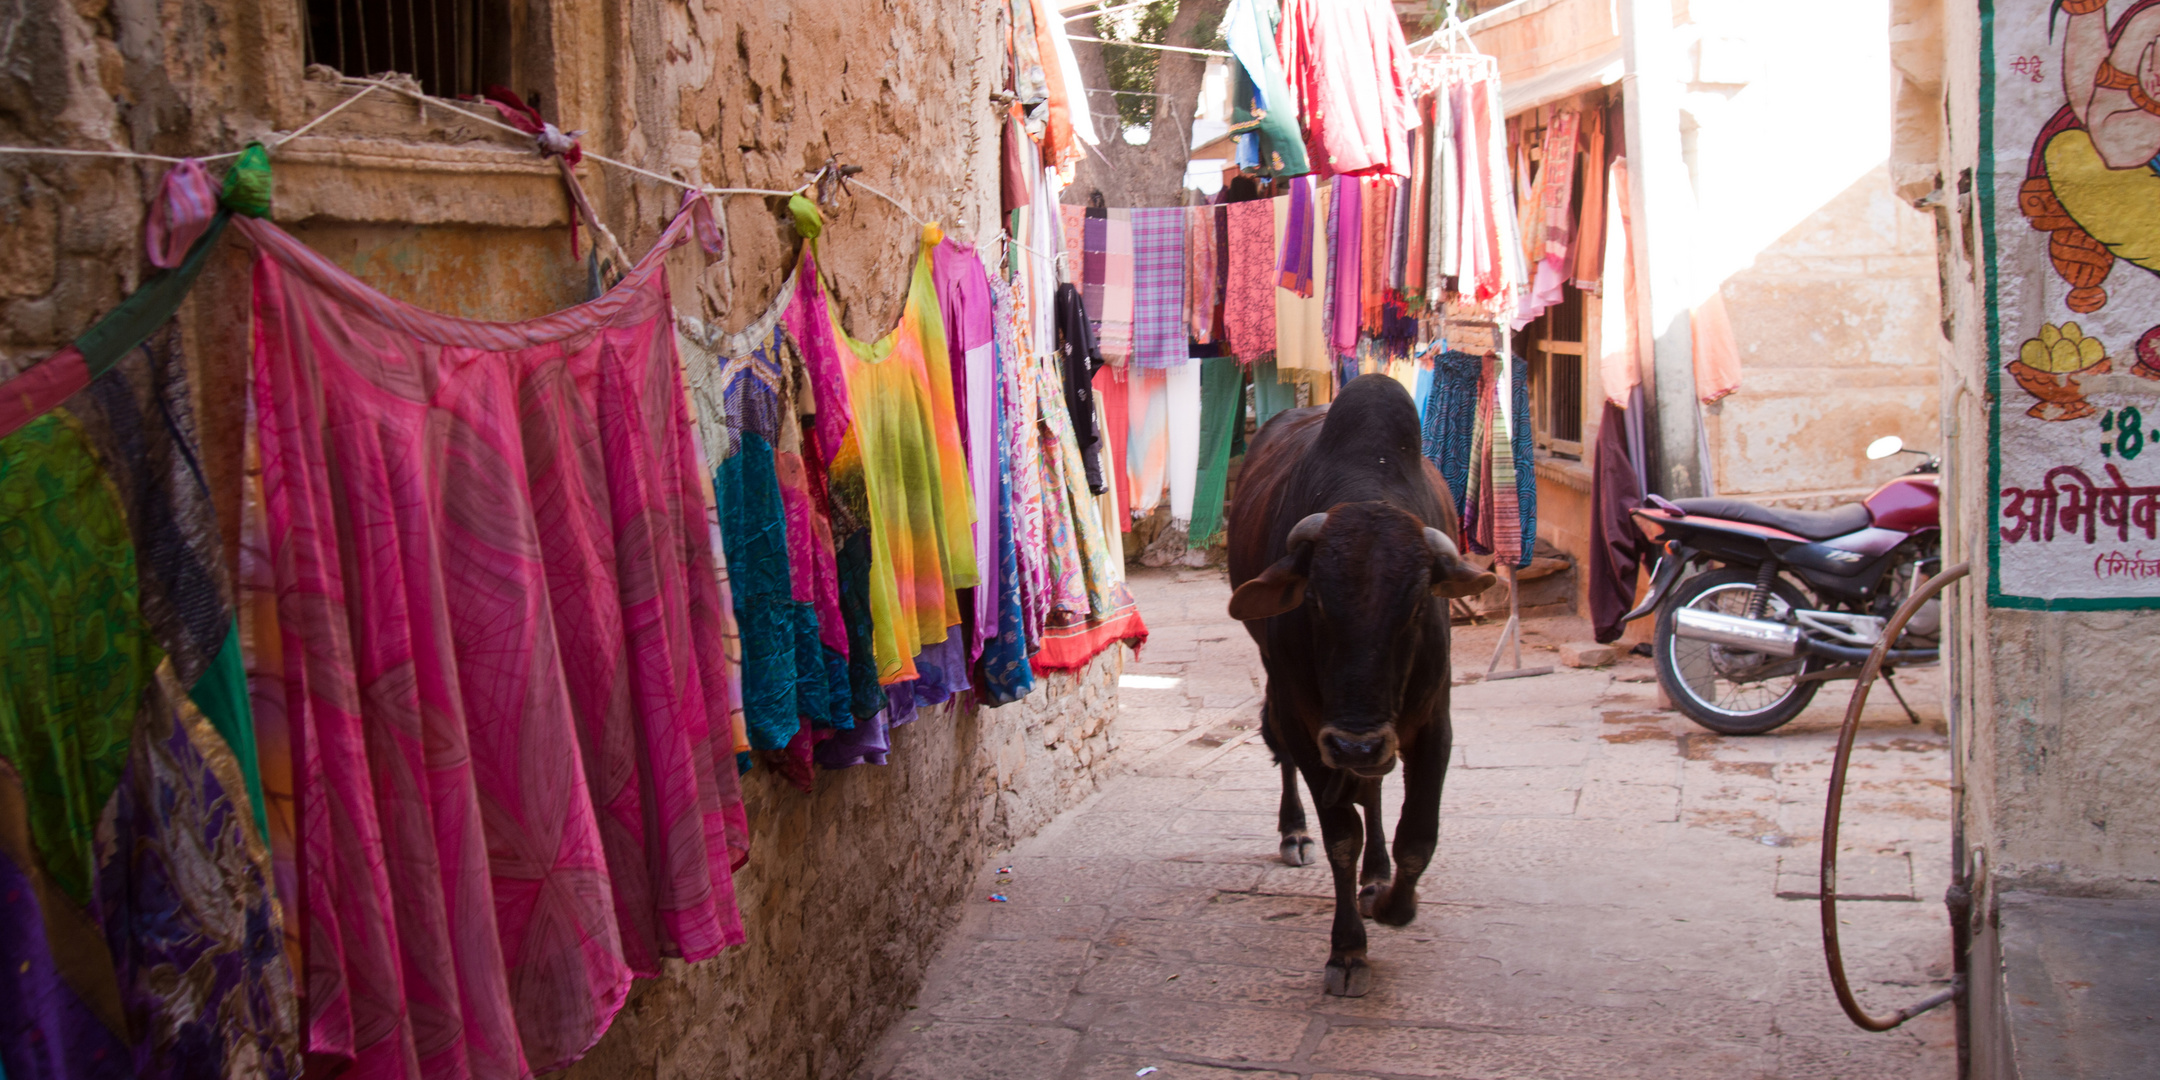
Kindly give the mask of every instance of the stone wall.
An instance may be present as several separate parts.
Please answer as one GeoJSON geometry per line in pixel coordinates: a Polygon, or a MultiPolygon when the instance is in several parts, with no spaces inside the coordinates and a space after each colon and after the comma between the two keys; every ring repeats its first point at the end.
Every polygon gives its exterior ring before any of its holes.
{"type": "MultiPolygon", "coordinates": [[[[643,984],[580,1075],[815,1077],[845,1075],[911,992],[953,906],[984,859],[1093,791],[1108,765],[1121,649],[1001,710],[937,709],[896,733],[891,765],[824,774],[808,797],[761,769],[745,777],[754,855],[736,879],[750,944],[643,984]]],[[[724,187],[791,188],[831,155],[865,168],[860,177],[963,240],[993,236],[997,211],[995,87],[1005,7],[996,0],[516,0],[514,86],[592,150],[663,175],[724,187]]],[[[525,140],[379,92],[276,152],[276,221],[387,295],[472,318],[525,319],[585,298],[587,268],[569,257],[568,204],[554,169],[525,140]]],[[[347,97],[323,71],[304,71],[299,0],[27,0],[0,11],[0,143],[202,156],[237,149],[246,139],[296,128],[347,97]]],[[[148,271],[139,245],[145,200],[165,166],[103,159],[5,157],[0,170],[0,376],[64,345],[132,291],[148,271]]],[[[248,345],[248,248],[230,232],[181,314],[195,376],[206,468],[229,538],[235,521],[248,345]]],[[[762,312],[793,262],[798,243],[779,199],[733,195],[720,208],[731,251],[717,262],[688,247],[668,257],[677,310],[734,329],[762,312]]],[[[861,192],[829,210],[822,257],[850,333],[875,339],[898,320],[919,233],[914,220],[861,192]]],[[[603,220],[633,257],[644,252],[681,202],[681,190],[588,161],[578,171],[603,220]]]]}
{"type": "Polygon", "coordinates": [[[1113,649],[1078,674],[1052,676],[1024,701],[994,710],[932,709],[895,733],[890,765],[819,774],[816,792],[807,796],[766,774],[745,778],[754,835],[751,861],[735,878],[750,942],[700,965],[669,962],[662,978],[636,983],[626,1007],[594,1052],[563,1076],[576,1080],[638,1076],[660,1080],[725,1077],[821,1080],[851,1076],[883,1028],[900,1016],[963,901],[982,901],[968,892],[987,856],[1032,833],[1095,790],[1110,770],[1121,649],[1113,649]]]}

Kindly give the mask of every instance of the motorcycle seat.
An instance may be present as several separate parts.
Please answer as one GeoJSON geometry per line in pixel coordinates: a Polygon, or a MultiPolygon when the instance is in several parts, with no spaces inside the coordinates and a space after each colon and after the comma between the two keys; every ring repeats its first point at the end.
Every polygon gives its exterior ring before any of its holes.
{"type": "Polygon", "coordinates": [[[1811,540],[1823,540],[1845,535],[1867,528],[1872,524],[1872,515],[1865,505],[1858,503],[1845,504],[1827,511],[1805,511],[1769,507],[1739,499],[1712,497],[1674,499],[1675,504],[1691,515],[1726,519],[1783,530],[1811,540]]]}

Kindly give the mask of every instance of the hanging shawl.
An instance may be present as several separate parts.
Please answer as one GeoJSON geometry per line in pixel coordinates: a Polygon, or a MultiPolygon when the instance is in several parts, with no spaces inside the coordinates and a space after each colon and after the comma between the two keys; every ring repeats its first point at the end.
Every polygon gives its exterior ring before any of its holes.
{"type": "Polygon", "coordinates": [[[1101,307],[1090,312],[1098,323],[1096,333],[1102,354],[1113,366],[1122,366],[1131,358],[1134,339],[1135,300],[1135,250],[1134,211],[1126,208],[1113,208],[1107,211],[1105,249],[1104,282],[1101,307]]]}
{"type": "MultiPolygon", "coordinates": [[[[1221,254],[1218,247],[1216,221],[1226,213],[1226,206],[1202,205],[1186,208],[1186,312],[1189,337],[1194,342],[1207,345],[1213,341],[1216,309],[1220,300],[1217,267],[1221,254]]],[[[1184,357],[1180,355],[1172,358],[1168,367],[1181,363],[1184,357]]]]}
{"type": "Polygon", "coordinates": [[[1134,268],[1133,365],[1156,371],[1181,362],[1188,356],[1186,326],[1186,208],[1152,208],[1133,210],[1134,268]]]}
{"type": "Polygon", "coordinates": [[[1231,204],[1228,208],[1230,239],[1228,254],[1229,278],[1223,316],[1230,343],[1240,363],[1248,364],[1276,350],[1275,294],[1277,277],[1275,252],[1274,200],[1263,199],[1231,204]]]}
{"type": "Polygon", "coordinates": [[[1288,216],[1284,232],[1284,240],[1279,249],[1279,287],[1293,291],[1301,298],[1313,296],[1313,180],[1309,177],[1299,177],[1292,181],[1288,201],[1288,216]]]}
{"type": "Polygon", "coordinates": [[[517,1076],[565,1067],[593,1045],[623,1003],[631,974],[656,972],[661,956],[703,959],[743,939],[730,872],[747,857],[747,830],[724,724],[728,706],[720,600],[700,484],[701,458],[684,405],[663,259],[694,230],[710,252],[720,243],[705,200],[693,194],[649,254],[601,299],[526,323],[487,323],[432,314],[382,296],[273,225],[243,222],[254,245],[255,377],[268,543],[283,664],[278,737],[295,752],[302,895],[291,898],[307,957],[308,1053],[348,1064],[348,1077],[517,1076]]]}

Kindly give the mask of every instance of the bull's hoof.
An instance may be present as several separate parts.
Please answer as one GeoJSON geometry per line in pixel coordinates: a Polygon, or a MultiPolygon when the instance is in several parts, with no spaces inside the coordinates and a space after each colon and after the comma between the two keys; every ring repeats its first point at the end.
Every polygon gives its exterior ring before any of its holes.
{"type": "Polygon", "coordinates": [[[1363,997],[1370,991],[1373,979],[1372,970],[1363,958],[1351,958],[1344,961],[1331,960],[1325,970],[1325,993],[1331,996],[1346,997],[1363,997]]]}
{"type": "Polygon", "coordinates": [[[1279,850],[1282,861],[1289,866],[1308,866],[1314,863],[1314,844],[1306,830],[1298,829],[1283,834],[1279,850]]]}
{"type": "Polygon", "coordinates": [[[1398,890],[1392,887],[1386,888],[1377,898],[1367,916],[1384,925],[1400,927],[1409,924],[1415,920],[1417,913],[1417,900],[1414,887],[1398,890]]]}
{"type": "Polygon", "coordinates": [[[1364,883],[1357,896],[1358,909],[1361,916],[1368,919],[1376,917],[1376,907],[1384,894],[1390,890],[1390,883],[1386,878],[1364,883]]]}

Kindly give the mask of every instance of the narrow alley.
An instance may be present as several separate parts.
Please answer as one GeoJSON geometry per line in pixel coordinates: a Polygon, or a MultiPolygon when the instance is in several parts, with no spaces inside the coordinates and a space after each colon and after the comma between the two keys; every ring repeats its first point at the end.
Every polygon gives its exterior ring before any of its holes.
{"type": "MultiPolygon", "coordinates": [[[[1804,716],[1766,737],[1722,738],[1658,708],[1648,660],[1455,688],[1455,749],[1443,799],[1440,853],[1425,880],[1419,919],[1401,930],[1372,926],[1373,993],[1355,1000],[1320,993],[1332,893],[1326,864],[1292,869],[1275,856],[1278,777],[1256,732],[1261,666],[1249,637],[1224,612],[1229,586],[1219,570],[1133,571],[1132,586],[1154,633],[1139,662],[1127,661],[1114,739],[1123,774],[984,871],[911,1010],[887,1035],[865,1072],[875,1080],[1372,1077],[1841,1078],[1947,1076],[1956,1068],[1951,1016],[1930,1013],[1887,1035],[1858,1032],[1840,1013],[1825,974],[1815,897],[1825,782],[1846,693],[1825,692],[1804,716]]],[[[1862,1001],[1881,1009],[1924,996],[1948,981],[1950,944],[1942,906],[1949,838],[1948,759],[1932,672],[1916,672],[1907,693],[1927,723],[1915,728],[1892,701],[1868,707],[1845,800],[1842,893],[1874,899],[1841,906],[1845,952],[1862,1001]]],[[[1456,681],[1486,665],[1497,631],[1491,625],[1455,628],[1456,681]]],[[[1525,664],[1555,662],[1538,647],[1586,636],[1577,619],[1532,620],[1525,664]]],[[[1389,830],[1400,800],[1399,773],[1388,778],[1389,830]]]]}

